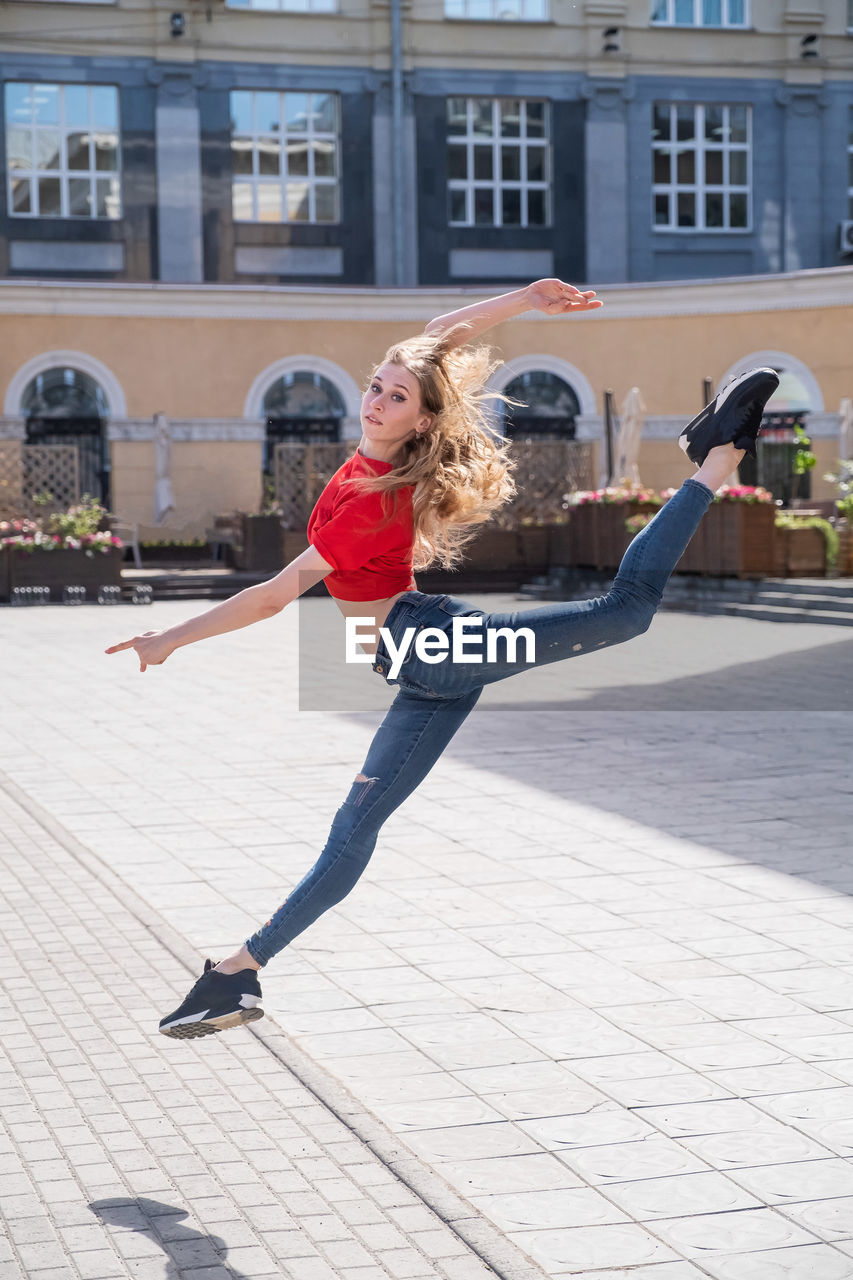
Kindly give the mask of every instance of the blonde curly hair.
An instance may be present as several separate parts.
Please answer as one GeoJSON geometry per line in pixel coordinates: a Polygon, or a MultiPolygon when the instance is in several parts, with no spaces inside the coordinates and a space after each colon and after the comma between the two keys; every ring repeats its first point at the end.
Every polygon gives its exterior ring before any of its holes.
{"type": "Polygon", "coordinates": [[[400,461],[384,476],[346,480],[366,490],[392,495],[392,502],[381,501],[389,520],[397,506],[399,489],[413,486],[414,567],[422,570],[437,562],[447,570],[460,564],[462,548],[476,535],[470,527],[484,522],[517,492],[512,476],[515,463],[507,456],[508,442],[491,427],[486,408],[491,400],[507,401],[505,396],[486,390],[488,379],[501,362],[485,347],[463,347],[466,326],[459,325],[437,334],[426,333],[391,346],[382,363],[404,366],[417,380],[423,409],[434,418],[429,429],[402,445],[400,461]]]}

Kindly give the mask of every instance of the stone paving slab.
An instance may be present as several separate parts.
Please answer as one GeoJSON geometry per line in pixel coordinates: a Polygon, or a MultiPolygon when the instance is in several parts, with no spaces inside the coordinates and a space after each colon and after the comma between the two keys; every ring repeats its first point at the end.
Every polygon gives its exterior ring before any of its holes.
{"type": "MultiPolygon", "coordinates": [[[[5,1280],[118,1280],[265,1280],[285,1276],[298,1280],[385,1280],[391,1277],[485,1280],[495,1272],[282,1063],[271,1036],[214,1037],[199,1044],[158,1041],[156,996],[178,999],[189,979],[161,939],[11,796],[0,786],[0,864],[4,883],[0,933],[17,965],[5,963],[0,988],[3,1032],[0,1062],[0,1275],[5,1280]]],[[[540,1270],[509,1265],[505,1273],[535,1279],[540,1270]]]]}
{"type": "MultiPolygon", "coordinates": [[[[267,967],[264,1005],[291,1045],[344,1087],[398,1139],[399,1171],[428,1169],[549,1275],[664,1280],[853,1277],[853,1217],[848,1213],[849,1089],[853,1080],[853,972],[849,681],[853,645],[842,629],[663,614],[646,636],[583,662],[542,669],[490,689],[425,784],[387,824],[370,868],[352,896],[267,967]]],[[[183,651],[144,677],[100,651],[131,628],[166,624],[197,609],[165,604],[149,609],[4,611],[0,631],[16,643],[15,682],[4,681],[0,758],[13,783],[124,881],[159,919],[201,954],[232,947],[267,916],[315,858],[389,696],[377,679],[357,712],[297,711],[308,681],[320,697],[323,662],[299,649],[300,629],[293,615],[183,651]]],[[[481,607],[516,608],[517,600],[493,598],[481,607]]]]}

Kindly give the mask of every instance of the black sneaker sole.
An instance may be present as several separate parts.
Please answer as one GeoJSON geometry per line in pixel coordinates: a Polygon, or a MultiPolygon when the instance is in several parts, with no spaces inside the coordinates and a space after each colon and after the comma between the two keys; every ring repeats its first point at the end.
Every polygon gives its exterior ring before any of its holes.
{"type": "Polygon", "coordinates": [[[239,1010],[217,1018],[211,1018],[188,1023],[183,1022],[159,1028],[160,1033],[173,1038],[184,1039],[197,1038],[233,1028],[259,1019],[264,1016],[264,1011],[258,1007],[239,1010]]]}
{"type": "Polygon", "coordinates": [[[758,367],[734,378],[697,417],[685,426],[678,438],[678,445],[696,466],[700,466],[710,449],[720,444],[731,443],[754,456],[765,404],[779,383],[778,374],[770,367],[758,367]],[[751,421],[741,423],[740,434],[733,436],[720,433],[717,419],[730,395],[739,393],[752,382],[757,389],[760,384],[769,380],[774,383],[765,396],[756,399],[751,421]]]}

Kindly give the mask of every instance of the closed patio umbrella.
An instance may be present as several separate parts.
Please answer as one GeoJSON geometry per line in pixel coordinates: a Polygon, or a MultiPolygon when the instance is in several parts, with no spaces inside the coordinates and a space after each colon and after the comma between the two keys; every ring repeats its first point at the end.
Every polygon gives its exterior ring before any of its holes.
{"type": "Polygon", "coordinates": [[[175,502],[170,475],[171,465],[171,439],[168,421],[163,413],[158,412],[154,416],[155,483],[153,509],[154,523],[159,526],[175,508],[175,502]]]}
{"type": "Polygon", "coordinates": [[[853,460],[853,402],[850,398],[846,397],[841,400],[839,411],[839,455],[842,460],[853,460]]]}
{"type": "Polygon", "coordinates": [[[616,441],[614,478],[617,483],[636,485],[640,484],[638,465],[639,450],[646,408],[638,387],[632,387],[622,403],[619,432],[616,441]]]}

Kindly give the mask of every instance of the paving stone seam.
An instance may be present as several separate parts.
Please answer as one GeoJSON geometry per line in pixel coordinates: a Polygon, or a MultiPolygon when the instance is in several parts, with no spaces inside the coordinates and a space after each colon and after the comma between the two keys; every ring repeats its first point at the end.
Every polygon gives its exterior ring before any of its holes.
{"type": "MultiPolygon", "coordinates": [[[[382,1122],[354,1098],[344,1086],[289,1040],[281,1029],[263,1028],[256,1023],[246,1028],[327,1109],[474,1254],[502,1280],[548,1280],[547,1274],[521,1249],[503,1236],[493,1223],[427,1166],[382,1122]]],[[[0,772],[0,788],[77,861],[107,888],[152,936],[193,976],[200,970],[201,956],[184,938],[126,884],[104,860],[85,845],[12,780],[0,772]]]]}

